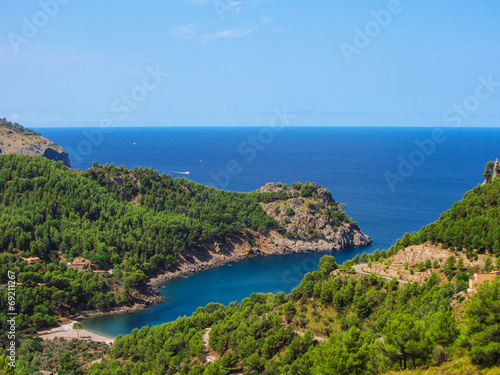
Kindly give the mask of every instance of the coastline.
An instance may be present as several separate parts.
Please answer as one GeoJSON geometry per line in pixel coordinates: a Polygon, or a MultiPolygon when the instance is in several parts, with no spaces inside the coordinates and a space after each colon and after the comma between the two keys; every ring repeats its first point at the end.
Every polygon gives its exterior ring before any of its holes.
{"type": "MultiPolygon", "coordinates": [[[[300,197],[300,191],[294,191],[292,199],[287,193],[285,206],[293,211],[292,215],[274,202],[260,203],[266,214],[275,218],[280,225],[280,231],[274,230],[265,233],[247,228],[239,231],[225,238],[224,242],[206,241],[195,249],[187,249],[177,255],[176,264],[166,269],[160,270],[140,287],[133,291],[129,303],[133,306],[124,306],[92,311],[72,311],[70,316],[60,318],[57,326],[48,331],[39,332],[40,335],[59,332],[59,337],[76,337],[65,328],[72,320],[81,321],[91,317],[103,315],[113,316],[147,309],[164,301],[155,287],[169,280],[186,276],[243,259],[272,255],[329,252],[363,246],[372,244],[372,240],[360,230],[357,224],[347,219],[339,223],[337,218],[335,222],[327,212],[320,211],[331,203],[335,209],[343,212],[342,207],[334,201],[328,190],[312,183],[308,186],[318,194],[314,197],[300,197]]],[[[284,189],[276,183],[268,183],[256,191],[264,193],[279,193],[284,189]]]]}
{"type": "MultiPolygon", "coordinates": [[[[116,307],[103,310],[96,310],[80,311],[70,317],[61,317],[57,324],[52,328],[36,332],[36,336],[41,337],[45,340],[49,340],[54,338],[77,339],[89,339],[93,341],[99,341],[109,343],[114,343],[115,337],[106,336],[92,331],[85,328],[79,330],[80,334],[79,334],[72,329],[72,325],[78,322],[82,322],[88,318],[106,315],[117,315],[130,313],[147,309],[146,304],[136,304],[130,307],[126,306],[116,307]]],[[[162,303],[160,301],[156,303],[162,303]]]]}
{"type": "MultiPolygon", "coordinates": [[[[77,312],[73,318],[83,320],[91,317],[105,315],[116,315],[130,313],[137,311],[145,310],[149,307],[163,302],[163,298],[158,296],[155,288],[167,281],[187,276],[226,264],[249,258],[254,258],[275,255],[281,255],[305,253],[320,253],[344,250],[351,248],[367,246],[371,244],[371,240],[357,240],[353,242],[346,242],[340,246],[324,239],[303,240],[291,239],[286,239],[276,232],[273,231],[266,235],[262,235],[256,232],[251,233],[255,239],[255,244],[251,246],[245,238],[235,237],[228,243],[221,245],[216,243],[207,245],[204,252],[189,250],[179,255],[178,263],[169,270],[166,270],[147,280],[145,286],[145,296],[156,296],[151,300],[142,300],[146,303],[137,303],[130,307],[119,307],[102,310],[77,312]]],[[[102,337],[97,333],[85,330],[86,332],[102,337]]]]}
{"type": "Polygon", "coordinates": [[[290,239],[285,239],[275,231],[271,231],[268,235],[264,235],[254,232],[252,234],[256,240],[256,246],[249,245],[245,239],[234,237],[230,243],[222,245],[216,244],[207,247],[205,252],[201,253],[188,250],[184,253],[179,255],[179,262],[170,270],[166,270],[149,279],[146,284],[147,287],[154,288],[166,281],[187,276],[226,264],[249,258],[253,258],[274,255],[283,255],[305,253],[317,253],[338,251],[345,250],[352,248],[368,246],[371,244],[371,240],[364,241],[359,239],[354,243],[347,243],[341,246],[336,245],[325,239],[302,240],[290,239]]]}
{"type": "Polygon", "coordinates": [[[48,330],[42,331],[38,331],[36,335],[44,340],[49,340],[57,338],[62,338],[70,340],[74,338],[80,340],[90,340],[100,342],[104,342],[108,344],[112,344],[116,339],[94,333],[85,329],[78,329],[80,330],[73,329],[73,324],[79,322],[75,320],[69,320],[69,323],[63,324],[48,330]]]}

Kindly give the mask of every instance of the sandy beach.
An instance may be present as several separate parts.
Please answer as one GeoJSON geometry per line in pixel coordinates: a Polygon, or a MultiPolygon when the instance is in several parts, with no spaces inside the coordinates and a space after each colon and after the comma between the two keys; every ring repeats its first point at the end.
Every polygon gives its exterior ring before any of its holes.
{"type": "Polygon", "coordinates": [[[82,340],[87,340],[89,339],[94,341],[105,342],[109,344],[114,342],[114,338],[105,337],[91,332],[84,329],[77,330],[73,329],[73,324],[78,322],[73,320],[68,323],[51,329],[50,330],[40,331],[36,334],[44,340],[48,340],[61,337],[69,340],[74,338],[82,340]]]}

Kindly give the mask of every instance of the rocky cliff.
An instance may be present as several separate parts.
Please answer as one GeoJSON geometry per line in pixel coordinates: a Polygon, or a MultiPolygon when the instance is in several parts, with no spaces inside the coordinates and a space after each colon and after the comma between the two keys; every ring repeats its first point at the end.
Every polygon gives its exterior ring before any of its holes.
{"type": "Polygon", "coordinates": [[[152,280],[153,284],[163,280],[177,277],[201,271],[222,264],[250,257],[269,255],[315,252],[327,252],[361,246],[371,245],[372,240],[362,232],[357,223],[346,215],[341,204],[334,201],[329,191],[313,183],[305,184],[295,184],[290,187],[280,184],[268,183],[254,193],[260,194],[261,204],[266,213],[275,218],[282,227],[280,231],[273,230],[266,234],[247,229],[237,236],[232,236],[227,243],[207,243],[204,252],[187,250],[181,253],[177,265],[167,272],[152,280]]]}
{"type": "Polygon", "coordinates": [[[359,246],[371,245],[372,240],[362,232],[357,223],[345,214],[342,205],[333,200],[331,193],[326,189],[314,183],[294,184],[290,187],[280,184],[268,183],[256,191],[262,193],[271,193],[278,199],[260,203],[267,214],[275,218],[286,230],[285,237],[280,242],[283,247],[302,248],[317,251],[327,251],[344,249],[359,246]]]}
{"type": "Polygon", "coordinates": [[[43,137],[42,137],[40,133],[24,127],[16,123],[9,122],[5,119],[0,119],[0,154],[13,154],[23,155],[42,156],[55,161],[62,161],[67,167],[71,167],[69,155],[64,149],[55,143],[50,141],[43,137]]]}

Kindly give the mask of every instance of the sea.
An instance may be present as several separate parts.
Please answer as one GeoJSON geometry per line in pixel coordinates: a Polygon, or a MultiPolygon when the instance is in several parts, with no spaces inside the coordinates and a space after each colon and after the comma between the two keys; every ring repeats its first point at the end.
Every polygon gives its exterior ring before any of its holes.
{"type": "MultiPolygon", "coordinates": [[[[253,191],[268,182],[314,182],[330,190],[335,200],[346,205],[346,211],[373,240],[372,246],[330,253],[341,263],[358,255],[388,248],[407,232],[417,231],[427,224],[436,220],[468,191],[482,182],[483,171],[487,162],[500,157],[500,128],[319,127],[178,127],[112,128],[39,128],[43,136],[57,143],[68,151],[73,169],[86,170],[95,162],[119,166],[152,168],[162,173],[231,191],[246,192],[253,191]]],[[[130,333],[132,329],[160,324],[190,315],[199,307],[214,302],[226,304],[243,299],[257,292],[288,293],[299,284],[304,275],[316,269],[322,254],[308,253],[254,258],[228,264],[186,277],[165,282],[158,290],[166,301],[143,311],[126,314],[101,316],[88,319],[84,324],[86,329],[110,337],[130,333]]]]}

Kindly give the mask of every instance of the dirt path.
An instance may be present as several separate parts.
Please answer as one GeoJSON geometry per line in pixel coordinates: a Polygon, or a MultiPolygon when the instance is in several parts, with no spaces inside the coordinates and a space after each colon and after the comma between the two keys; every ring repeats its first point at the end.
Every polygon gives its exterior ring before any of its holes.
{"type": "Polygon", "coordinates": [[[101,336],[83,329],[77,330],[73,329],[73,324],[78,322],[76,321],[70,321],[70,323],[65,324],[61,326],[56,327],[49,330],[37,332],[38,336],[44,340],[48,340],[61,337],[63,338],[70,339],[74,338],[78,339],[83,340],[89,339],[93,341],[112,343],[114,342],[114,338],[104,337],[106,336],[101,336]]]}
{"type": "MultiPolygon", "coordinates": [[[[356,273],[363,275],[370,275],[370,273],[364,272],[363,269],[364,268],[368,265],[364,263],[363,264],[359,264],[352,267],[355,269],[356,273]]],[[[381,277],[387,280],[392,280],[393,278],[388,277],[375,274],[376,276],[381,277]]],[[[409,282],[407,281],[398,279],[398,283],[399,282],[403,284],[407,284],[409,282]]]]}
{"type": "Polygon", "coordinates": [[[202,338],[205,348],[205,355],[207,362],[213,362],[218,359],[218,356],[212,354],[212,353],[216,353],[209,347],[209,335],[211,328],[207,328],[204,333],[202,338]]]}
{"type": "MultiPolygon", "coordinates": [[[[325,342],[329,339],[328,338],[319,336],[314,336],[314,340],[318,341],[319,342],[325,342]]],[[[303,337],[305,334],[306,333],[298,330],[295,330],[293,331],[301,337],[303,337]]]]}

